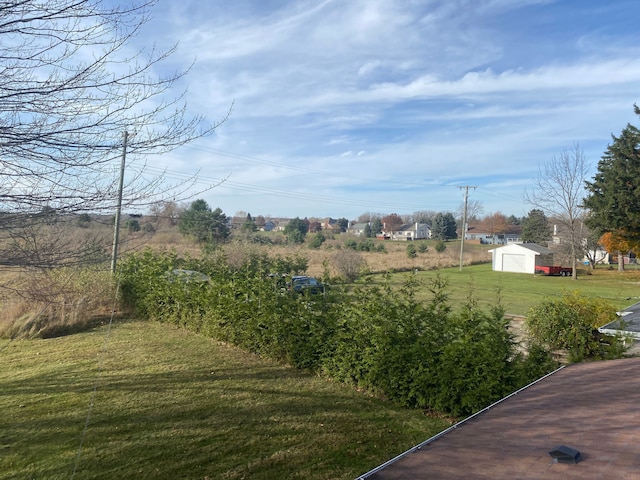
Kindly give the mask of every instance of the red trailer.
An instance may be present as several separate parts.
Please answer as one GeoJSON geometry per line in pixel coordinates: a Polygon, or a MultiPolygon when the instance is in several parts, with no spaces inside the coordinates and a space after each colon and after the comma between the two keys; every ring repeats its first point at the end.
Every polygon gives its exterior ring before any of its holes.
{"type": "Polygon", "coordinates": [[[554,266],[547,266],[535,265],[535,274],[538,274],[548,276],[572,276],[572,267],[554,266]]]}

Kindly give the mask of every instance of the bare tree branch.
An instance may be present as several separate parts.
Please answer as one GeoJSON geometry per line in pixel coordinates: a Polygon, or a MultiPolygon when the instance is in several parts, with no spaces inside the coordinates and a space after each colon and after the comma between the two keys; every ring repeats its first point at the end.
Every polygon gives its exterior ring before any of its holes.
{"type": "Polygon", "coordinates": [[[582,251],[582,242],[583,238],[580,232],[584,211],[582,204],[585,194],[585,180],[589,171],[588,163],[579,144],[575,143],[571,150],[565,150],[558,156],[540,166],[538,176],[534,183],[533,191],[525,191],[523,199],[536,208],[543,210],[548,217],[552,217],[561,224],[565,233],[569,236],[570,254],[573,270],[573,278],[576,279],[577,254],[582,251]]]}
{"type": "MultiPolygon", "coordinates": [[[[165,197],[182,200],[196,183],[195,175],[168,185],[162,173],[150,174],[143,159],[149,154],[162,154],[210,133],[228,117],[230,110],[216,123],[208,124],[202,116],[188,114],[183,83],[189,68],[164,75],[157,74],[176,51],[176,45],[166,50],[158,50],[155,45],[132,49],[132,41],[150,19],[150,13],[157,0],[134,0],[116,7],[106,0],[15,0],[0,2],[0,156],[0,212],[4,212],[6,222],[0,228],[0,243],[6,256],[21,249],[8,250],[8,245],[30,245],[30,253],[40,245],[28,240],[53,231],[39,228],[42,209],[53,209],[60,215],[113,210],[118,194],[117,180],[123,147],[123,132],[130,132],[127,148],[128,174],[124,191],[123,206],[148,205],[165,197]],[[22,217],[24,232],[19,230],[22,217]]],[[[54,260],[26,254],[23,250],[25,264],[54,265],[54,260]]],[[[10,257],[2,263],[19,262],[18,257],[10,257]]],[[[75,254],[67,250],[68,259],[75,254]]]]}

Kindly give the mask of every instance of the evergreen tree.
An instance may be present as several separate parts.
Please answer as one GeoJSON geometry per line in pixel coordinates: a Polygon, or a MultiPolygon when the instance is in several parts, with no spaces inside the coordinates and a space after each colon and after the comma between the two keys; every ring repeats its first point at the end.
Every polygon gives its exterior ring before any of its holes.
{"type": "Polygon", "coordinates": [[[382,232],[382,222],[380,218],[376,217],[371,221],[371,225],[372,237],[374,237],[378,234],[382,232]]]}
{"type": "Polygon", "coordinates": [[[455,218],[452,213],[448,212],[444,214],[446,226],[446,239],[456,239],[458,236],[456,231],[457,227],[455,218]]]}
{"type": "Polygon", "coordinates": [[[337,220],[337,224],[339,225],[341,233],[342,232],[346,232],[349,227],[349,220],[345,218],[341,218],[337,220]]]}
{"type": "Polygon", "coordinates": [[[309,223],[306,219],[304,220],[297,217],[289,221],[289,223],[284,227],[284,232],[287,236],[290,243],[303,243],[307,234],[309,230],[309,223]]]}
{"type": "MultiPolygon", "coordinates": [[[[640,244],[640,130],[634,126],[628,124],[619,137],[612,135],[613,141],[608,147],[598,164],[597,172],[592,182],[586,182],[588,194],[584,201],[584,205],[589,211],[586,223],[588,227],[599,233],[613,232],[631,244],[640,244]]],[[[640,114],[639,107],[635,106],[636,113],[640,114]]]]}
{"type": "Polygon", "coordinates": [[[190,207],[182,213],[179,225],[179,229],[182,234],[192,236],[200,243],[217,242],[226,240],[230,233],[227,216],[217,207],[213,212],[205,200],[199,199],[191,203],[190,207]]]}
{"type": "Polygon", "coordinates": [[[521,223],[521,219],[512,214],[507,218],[507,222],[511,225],[520,225],[521,223]]]}
{"type": "Polygon", "coordinates": [[[551,229],[548,223],[548,220],[542,210],[538,209],[532,209],[524,219],[523,221],[522,240],[525,242],[530,242],[543,244],[551,239],[551,229]]]}
{"type": "Polygon", "coordinates": [[[445,213],[438,213],[435,217],[431,229],[432,238],[443,241],[457,238],[456,227],[456,222],[454,216],[449,212],[445,213]]]}

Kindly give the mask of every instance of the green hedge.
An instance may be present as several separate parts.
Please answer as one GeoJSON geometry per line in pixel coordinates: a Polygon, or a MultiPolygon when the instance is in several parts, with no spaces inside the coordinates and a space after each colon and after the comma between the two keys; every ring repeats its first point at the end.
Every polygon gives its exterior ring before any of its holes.
{"type": "Polygon", "coordinates": [[[242,265],[231,266],[225,258],[213,256],[198,260],[180,259],[173,253],[158,254],[147,251],[129,256],[122,264],[120,280],[123,302],[145,318],[172,323],[308,371],[319,373],[387,398],[402,405],[460,415],[470,414],[537,378],[556,366],[544,350],[537,350],[535,355],[525,356],[517,353],[515,341],[508,332],[501,308],[488,312],[480,310],[472,300],[454,312],[448,302],[445,282],[439,277],[427,286],[433,294],[429,303],[416,302],[415,294],[422,286],[413,274],[408,274],[405,284],[400,290],[392,290],[386,278],[382,283],[366,282],[357,285],[348,292],[336,284],[323,295],[302,295],[287,291],[285,274],[297,274],[305,264],[300,258],[270,258],[254,255],[248,257],[242,265]],[[209,276],[208,282],[174,281],[169,273],[176,268],[193,270],[209,276]]]}

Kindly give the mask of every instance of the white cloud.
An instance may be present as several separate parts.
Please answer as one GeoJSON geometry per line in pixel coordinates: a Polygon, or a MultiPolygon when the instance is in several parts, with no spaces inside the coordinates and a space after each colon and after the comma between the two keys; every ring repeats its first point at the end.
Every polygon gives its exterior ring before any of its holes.
{"type": "Polygon", "coordinates": [[[487,203],[484,211],[526,210],[521,198],[521,190],[537,173],[537,165],[578,140],[595,163],[613,134],[634,120],[632,103],[639,101],[640,67],[640,34],[622,26],[640,14],[640,4],[614,0],[604,5],[593,0],[582,2],[580,10],[558,1],[517,0],[381,0],[209,1],[160,2],[170,10],[162,20],[164,38],[180,40],[180,58],[198,60],[188,78],[190,107],[217,120],[235,100],[233,115],[211,138],[159,160],[169,167],[199,166],[206,177],[221,178],[233,171],[229,184],[210,198],[234,204],[230,211],[243,210],[256,214],[320,215],[332,195],[336,200],[325,214],[352,217],[364,209],[381,211],[388,206],[424,209],[456,208],[460,201],[456,185],[478,183],[473,195],[487,203]],[[299,201],[291,202],[288,193],[296,189],[299,201]],[[314,192],[324,201],[312,201],[314,192]]]}

